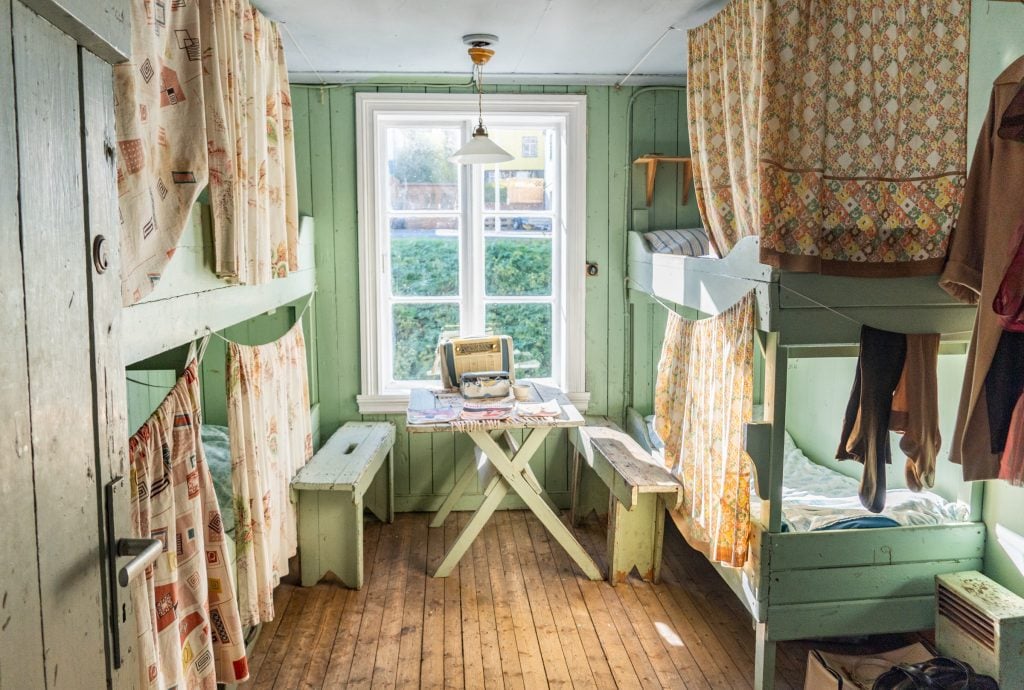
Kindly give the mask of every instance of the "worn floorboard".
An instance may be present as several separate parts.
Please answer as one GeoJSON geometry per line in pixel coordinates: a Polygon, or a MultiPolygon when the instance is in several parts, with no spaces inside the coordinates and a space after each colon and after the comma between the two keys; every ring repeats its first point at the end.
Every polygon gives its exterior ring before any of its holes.
{"type": "MultiPolygon", "coordinates": [[[[532,514],[524,511],[497,512],[449,578],[435,579],[430,576],[469,515],[454,512],[441,528],[428,528],[429,513],[400,513],[392,526],[368,520],[364,547],[367,572],[363,591],[348,591],[338,581],[326,580],[309,589],[282,583],[274,594],[277,620],[265,625],[249,660],[253,678],[239,688],[441,688],[629,687],[712,688],[751,688],[753,673],[754,632],[746,612],[704,558],[688,548],[671,525],[667,528],[662,583],[654,585],[632,578],[617,587],[587,580],[532,514]]],[[[854,654],[899,646],[912,640],[901,635],[843,643],[799,642],[779,644],[776,688],[802,688],[808,650],[816,646],[854,654]]],[[[578,529],[581,542],[604,568],[604,528],[593,516],[578,529]]]]}

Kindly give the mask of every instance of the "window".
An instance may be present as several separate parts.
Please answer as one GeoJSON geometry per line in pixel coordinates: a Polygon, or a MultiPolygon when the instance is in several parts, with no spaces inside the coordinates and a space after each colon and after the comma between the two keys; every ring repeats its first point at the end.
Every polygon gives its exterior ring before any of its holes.
{"type": "Polygon", "coordinates": [[[521,140],[521,158],[534,158],[538,156],[538,137],[534,136],[523,136],[521,140]]]}
{"type": "Polygon", "coordinates": [[[362,393],[358,399],[361,413],[404,411],[410,388],[439,385],[435,351],[441,336],[503,333],[514,338],[517,377],[542,380],[566,389],[577,403],[585,406],[583,361],[585,170],[585,98],[581,96],[485,96],[485,119],[491,138],[508,151],[525,154],[503,164],[455,166],[447,158],[467,140],[476,124],[475,96],[358,93],[357,98],[361,296],[362,393]]]}

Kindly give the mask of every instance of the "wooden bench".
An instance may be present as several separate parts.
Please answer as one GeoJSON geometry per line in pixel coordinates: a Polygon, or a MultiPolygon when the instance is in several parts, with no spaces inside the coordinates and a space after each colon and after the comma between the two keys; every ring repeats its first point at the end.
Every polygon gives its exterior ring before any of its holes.
{"type": "Polygon", "coordinates": [[[349,588],[360,589],[363,582],[363,521],[364,505],[382,522],[393,522],[393,448],[395,440],[395,429],[392,423],[349,422],[343,425],[296,475],[291,487],[298,492],[298,540],[302,586],[313,586],[328,572],[332,572],[349,588]]]}
{"type": "Polygon", "coordinates": [[[635,566],[643,580],[658,582],[660,574],[664,528],[664,508],[677,508],[682,502],[682,485],[631,437],[607,418],[588,418],[588,425],[576,429],[569,437],[574,447],[572,471],[570,521],[575,526],[592,511],[608,516],[607,548],[608,580],[614,585],[625,580],[635,566]]]}

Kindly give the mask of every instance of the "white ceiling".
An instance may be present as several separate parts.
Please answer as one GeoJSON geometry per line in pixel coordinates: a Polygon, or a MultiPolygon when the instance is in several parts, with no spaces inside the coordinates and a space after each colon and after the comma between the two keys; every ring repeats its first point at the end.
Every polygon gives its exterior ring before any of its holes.
{"type": "Polygon", "coordinates": [[[686,62],[686,30],[707,20],[724,4],[724,0],[520,0],[516,3],[487,0],[259,0],[253,2],[269,17],[284,24],[282,31],[292,80],[297,83],[359,81],[388,75],[407,74],[469,77],[471,64],[460,36],[469,33],[490,33],[499,35],[495,56],[485,69],[485,81],[568,83],[616,83],[635,69],[627,83],[683,82],[686,62]]]}

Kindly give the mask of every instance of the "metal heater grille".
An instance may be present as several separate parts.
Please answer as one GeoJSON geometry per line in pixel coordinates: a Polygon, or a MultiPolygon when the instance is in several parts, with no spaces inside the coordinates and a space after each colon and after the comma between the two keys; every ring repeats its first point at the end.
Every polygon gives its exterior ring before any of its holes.
{"type": "Polygon", "coordinates": [[[937,596],[938,614],[945,617],[969,636],[990,651],[996,651],[996,622],[969,602],[947,587],[940,582],[937,587],[937,596]]]}

